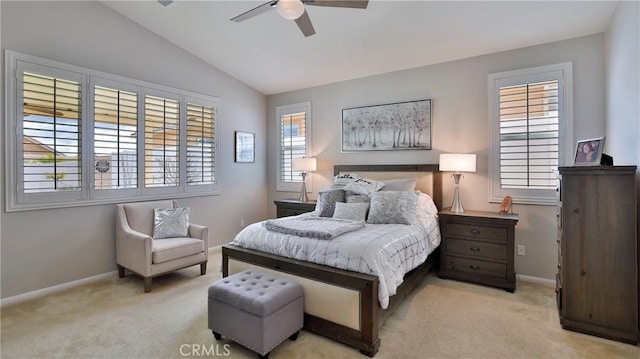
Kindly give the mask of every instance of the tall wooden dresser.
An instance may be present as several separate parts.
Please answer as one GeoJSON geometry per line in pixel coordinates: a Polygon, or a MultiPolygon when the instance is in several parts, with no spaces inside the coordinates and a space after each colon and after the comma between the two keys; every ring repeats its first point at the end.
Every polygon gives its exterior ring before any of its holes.
{"type": "Polygon", "coordinates": [[[639,324],[638,260],[636,174],[636,166],[591,166],[587,167],[560,167],[558,178],[558,272],[556,280],[557,300],[562,328],[634,344],[638,343],[640,329],[639,324]]]}

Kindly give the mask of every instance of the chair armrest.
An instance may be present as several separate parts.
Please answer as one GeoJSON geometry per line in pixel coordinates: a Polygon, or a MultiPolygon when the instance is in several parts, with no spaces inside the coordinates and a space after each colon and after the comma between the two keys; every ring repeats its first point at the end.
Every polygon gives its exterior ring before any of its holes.
{"type": "Polygon", "coordinates": [[[188,232],[189,237],[194,238],[201,239],[204,243],[205,259],[208,259],[208,251],[209,247],[208,234],[208,227],[192,223],[190,222],[188,232]]]}
{"type": "Polygon", "coordinates": [[[134,230],[129,226],[123,205],[117,205],[116,222],[116,263],[142,275],[147,276],[151,274],[150,270],[152,262],[152,238],[145,234],[134,230]]]}

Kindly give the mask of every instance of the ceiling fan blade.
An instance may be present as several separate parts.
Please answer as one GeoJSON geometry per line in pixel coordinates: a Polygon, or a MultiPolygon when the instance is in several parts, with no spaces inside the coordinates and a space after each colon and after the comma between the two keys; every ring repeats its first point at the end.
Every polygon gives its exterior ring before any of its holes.
{"type": "Polygon", "coordinates": [[[274,8],[277,3],[277,0],[272,0],[256,7],[235,17],[229,20],[236,22],[240,22],[256,16],[266,12],[274,8]]]}
{"type": "Polygon", "coordinates": [[[304,13],[297,19],[295,21],[298,26],[302,32],[305,36],[306,37],[308,37],[315,34],[315,31],[309,17],[307,12],[305,8],[304,13]]]}
{"type": "Polygon", "coordinates": [[[321,6],[332,7],[355,8],[362,9],[366,9],[368,5],[369,0],[302,0],[305,5],[321,6]]]}

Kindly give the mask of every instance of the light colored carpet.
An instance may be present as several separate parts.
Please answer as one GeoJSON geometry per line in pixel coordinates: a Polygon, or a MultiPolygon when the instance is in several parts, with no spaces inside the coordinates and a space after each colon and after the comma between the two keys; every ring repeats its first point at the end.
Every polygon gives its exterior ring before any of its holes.
{"type": "MultiPolygon", "coordinates": [[[[123,279],[115,278],[81,286],[55,294],[2,308],[0,356],[4,358],[163,358],[210,357],[255,358],[255,354],[227,340],[216,342],[207,326],[207,289],[209,284],[220,278],[220,255],[217,251],[210,260],[208,274],[201,277],[197,266],[154,279],[153,292],[144,294],[142,280],[132,275],[123,279]]],[[[640,348],[630,345],[563,330],[559,324],[553,288],[519,280],[516,293],[450,280],[442,280],[430,273],[414,292],[391,316],[380,331],[381,345],[377,358],[640,358],[640,348]]],[[[356,350],[302,330],[297,341],[287,341],[271,352],[271,358],[367,358],[356,350]]]]}

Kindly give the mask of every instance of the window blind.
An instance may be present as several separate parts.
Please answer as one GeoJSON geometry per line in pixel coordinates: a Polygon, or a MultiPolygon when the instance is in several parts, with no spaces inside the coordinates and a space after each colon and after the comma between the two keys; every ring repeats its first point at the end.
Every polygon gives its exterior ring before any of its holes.
{"type": "Polygon", "coordinates": [[[95,179],[94,183],[95,189],[106,189],[137,188],[137,94],[108,87],[94,86],[94,163],[95,179]]]}
{"type": "Polygon", "coordinates": [[[23,72],[23,110],[22,129],[23,149],[22,153],[24,193],[68,191],[81,191],[81,84],[77,82],[28,72],[23,72]]]}
{"type": "Polygon", "coordinates": [[[187,103],[187,185],[208,184],[213,184],[215,181],[215,175],[214,170],[215,166],[214,145],[215,121],[214,108],[191,103],[187,103]]]}
{"type": "Polygon", "coordinates": [[[158,187],[179,186],[180,167],[179,154],[180,137],[179,118],[179,102],[175,100],[147,95],[145,97],[145,117],[144,121],[145,133],[145,165],[145,187],[158,187]]]}
{"type": "Polygon", "coordinates": [[[280,119],[281,145],[281,168],[280,179],[284,182],[302,182],[302,177],[300,172],[293,171],[291,167],[292,159],[305,157],[306,153],[306,113],[283,114],[280,119]]]}
{"type": "Polygon", "coordinates": [[[499,134],[500,138],[500,179],[502,188],[549,189],[555,188],[556,182],[553,170],[558,168],[559,159],[558,80],[530,83],[513,86],[500,87],[499,92],[500,126],[499,134]]]}

